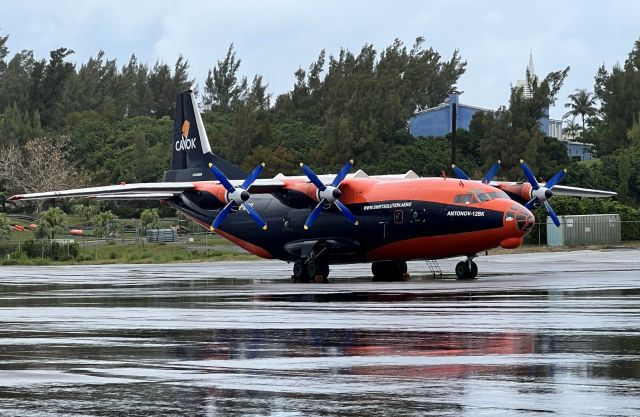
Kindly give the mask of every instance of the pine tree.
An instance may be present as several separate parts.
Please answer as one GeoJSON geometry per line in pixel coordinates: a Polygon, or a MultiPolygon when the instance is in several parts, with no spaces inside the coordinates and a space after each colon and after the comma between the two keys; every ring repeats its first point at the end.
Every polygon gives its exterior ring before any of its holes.
{"type": "Polygon", "coordinates": [[[218,61],[216,66],[213,70],[209,70],[205,83],[202,103],[205,109],[214,109],[224,111],[228,111],[245,93],[247,89],[247,81],[245,77],[238,80],[237,75],[241,60],[236,58],[232,42],[223,61],[218,61]]]}

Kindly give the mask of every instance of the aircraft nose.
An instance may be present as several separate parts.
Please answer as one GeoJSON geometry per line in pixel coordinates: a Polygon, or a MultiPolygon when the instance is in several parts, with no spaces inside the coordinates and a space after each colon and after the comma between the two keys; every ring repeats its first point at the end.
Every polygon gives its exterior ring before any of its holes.
{"type": "Polygon", "coordinates": [[[520,204],[513,202],[511,202],[505,211],[503,222],[504,228],[508,237],[503,240],[500,245],[505,248],[516,248],[522,244],[522,238],[531,231],[535,224],[535,218],[529,210],[520,204]]]}

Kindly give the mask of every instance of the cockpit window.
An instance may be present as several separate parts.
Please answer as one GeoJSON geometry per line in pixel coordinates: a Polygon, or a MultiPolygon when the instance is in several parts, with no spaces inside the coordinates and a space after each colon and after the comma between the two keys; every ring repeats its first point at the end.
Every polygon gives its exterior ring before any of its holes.
{"type": "Polygon", "coordinates": [[[479,193],[478,192],[477,197],[481,202],[489,201],[490,199],[489,195],[488,195],[485,193],[479,193]]]}
{"type": "Polygon", "coordinates": [[[501,190],[496,190],[498,191],[493,191],[488,193],[492,200],[493,199],[509,199],[509,197],[505,192],[501,190]]]}
{"type": "Polygon", "coordinates": [[[468,204],[473,203],[484,202],[496,199],[509,199],[507,194],[500,190],[493,191],[486,193],[481,190],[473,190],[464,194],[459,194],[454,197],[454,203],[461,204],[468,204]]]}
{"type": "Polygon", "coordinates": [[[473,203],[477,203],[478,201],[474,194],[470,193],[468,193],[464,194],[456,195],[454,199],[454,203],[467,204],[473,203]]]}

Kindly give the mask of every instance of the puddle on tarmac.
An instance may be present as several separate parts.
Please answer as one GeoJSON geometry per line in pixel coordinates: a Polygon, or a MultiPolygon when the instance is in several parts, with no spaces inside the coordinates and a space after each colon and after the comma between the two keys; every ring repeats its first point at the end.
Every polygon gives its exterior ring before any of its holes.
{"type": "MultiPolygon", "coordinates": [[[[84,270],[71,277],[66,269],[0,280],[0,415],[205,415],[218,416],[271,415],[348,416],[375,415],[487,415],[544,414],[636,416],[640,414],[640,280],[636,271],[616,272],[615,282],[626,282],[624,287],[600,284],[583,273],[562,277],[562,286],[531,276],[505,278],[503,291],[492,282],[475,284],[437,281],[376,284],[365,282],[345,282],[332,286],[289,284],[283,281],[261,284],[251,280],[218,280],[201,265],[205,278],[187,279],[178,271],[164,270],[161,275],[137,265],[133,271],[125,268],[84,270]]],[[[189,266],[191,272],[198,273],[198,266],[189,266]]]]}

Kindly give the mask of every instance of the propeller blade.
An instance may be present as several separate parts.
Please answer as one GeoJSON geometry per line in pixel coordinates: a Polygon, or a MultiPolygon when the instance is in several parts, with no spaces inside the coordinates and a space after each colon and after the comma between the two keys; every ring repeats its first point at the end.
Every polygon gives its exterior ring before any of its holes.
{"type": "Polygon", "coordinates": [[[268,227],[266,223],[261,217],[253,208],[250,204],[243,203],[242,205],[253,219],[263,230],[267,230],[268,227]]]}
{"type": "Polygon", "coordinates": [[[538,183],[533,173],[525,162],[521,159],[520,161],[521,163],[521,167],[523,170],[529,182],[532,186],[534,190],[536,190],[540,188],[538,183]]]}
{"type": "Polygon", "coordinates": [[[323,183],[311,169],[302,163],[299,164],[301,168],[305,174],[309,179],[320,191],[324,191],[326,188],[325,184],[323,183]]]}
{"type": "Polygon", "coordinates": [[[462,169],[458,167],[454,164],[452,164],[452,168],[457,178],[465,180],[470,180],[470,178],[462,169]]]}
{"type": "Polygon", "coordinates": [[[209,164],[212,173],[220,183],[227,191],[231,193],[234,192],[235,188],[229,181],[223,172],[218,169],[215,165],[211,164],[209,164]]]}
{"type": "Polygon", "coordinates": [[[358,221],[351,211],[341,202],[337,199],[334,203],[345,217],[352,223],[355,225],[359,225],[358,221]]]}
{"type": "Polygon", "coordinates": [[[560,222],[557,216],[552,207],[548,201],[545,201],[544,204],[545,207],[548,212],[549,215],[552,219],[555,225],[558,227],[560,226],[560,222]]]}
{"type": "Polygon", "coordinates": [[[326,203],[326,200],[323,198],[309,215],[304,225],[304,230],[308,230],[313,224],[319,215],[323,207],[326,203]]]}
{"type": "Polygon", "coordinates": [[[539,198],[535,197],[525,204],[525,207],[530,210],[534,208],[535,205],[539,198]]]}
{"type": "Polygon", "coordinates": [[[484,177],[482,181],[485,184],[489,184],[492,180],[500,168],[501,166],[501,161],[499,160],[493,164],[487,172],[484,177]]]}
{"type": "Polygon", "coordinates": [[[213,222],[211,226],[211,230],[217,229],[222,223],[225,219],[233,207],[233,202],[229,202],[220,212],[216,217],[213,222]]]}
{"type": "Polygon", "coordinates": [[[545,185],[545,187],[550,189],[555,185],[563,178],[567,171],[565,168],[554,175],[545,185]]]}
{"type": "Polygon", "coordinates": [[[348,173],[350,171],[353,164],[353,160],[350,160],[350,161],[346,163],[336,176],[331,185],[337,188],[344,179],[348,173]]]}
{"type": "Polygon", "coordinates": [[[256,167],[245,180],[241,186],[240,187],[246,190],[248,190],[248,189],[257,178],[260,174],[265,165],[264,161],[256,167]]]}

